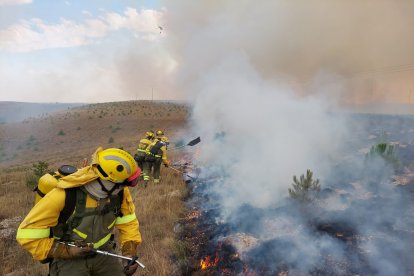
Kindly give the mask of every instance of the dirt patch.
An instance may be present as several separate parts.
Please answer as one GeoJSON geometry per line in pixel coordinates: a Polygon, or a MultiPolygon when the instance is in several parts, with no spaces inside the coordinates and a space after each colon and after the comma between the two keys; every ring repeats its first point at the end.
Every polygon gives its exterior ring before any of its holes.
{"type": "Polygon", "coordinates": [[[0,239],[14,239],[16,232],[16,230],[22,219],[22,217],[18,216],[15,217],[1,220],[0,223],[0,239]]]}

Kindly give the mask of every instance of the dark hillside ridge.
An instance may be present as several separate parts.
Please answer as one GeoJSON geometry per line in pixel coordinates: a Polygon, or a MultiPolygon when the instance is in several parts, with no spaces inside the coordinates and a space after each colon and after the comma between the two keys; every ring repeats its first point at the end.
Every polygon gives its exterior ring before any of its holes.
{"type": "Polygon", "coordinates": [[[86,104],[81,103],[38,103],[18,102],[0,101],[0,123],[10,123],[22,121],[30,117],[45,116],[52,112],[60,111],[84,105],[86,104]]]}

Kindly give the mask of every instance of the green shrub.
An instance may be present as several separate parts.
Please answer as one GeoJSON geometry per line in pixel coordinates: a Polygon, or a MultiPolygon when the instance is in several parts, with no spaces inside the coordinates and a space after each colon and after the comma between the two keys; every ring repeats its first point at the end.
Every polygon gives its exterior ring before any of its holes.
{"type": "Polygon", "coordinates": [[[400,165],[399,159],[398,159],[396,151],[395,146],[390,144],[391,143],[384,142],[372,146],[366,156],[366,161],[371,161],[376,158],[380,158],[384,160],[387,164],[391,165],[394,169],[398,169],[400,165]]]}
{"type": "Polygon", "coordinates": [[[38,162],[33,164],[32,166],[32,170],[34,174],[40,178],[40,177],[46,173],[47,173],[49,164],[45,161],[38,161],[38,162]]]}
{"type": "Polygon", "coordinates": [[[64,136],[65,134],[63,130],[60,130],[58,134],[60,136],[64,136]]]}
{"type": "Polygon", "coordinates": [[[45,161],[39,161],[36,163],[32,164],[32,171],[26,175],[26,183],[27,187],[31,188],[31,189],[35,188],[38,182],[39,178],[43,175],[47,173],[49,164],[45,161]]]}
{"type": "Polygon", "coordinates": [[[306,177],[302,174],[298,180],[296,176],[293,176],[293,180],[292,187],[288,189],[290,197],[295,200],[302,204],[308,204],[314,202],[318,197],[320,189],[319,179],[313,180],[313,172],[308,169],[306,173],[306,177]]]}
{"type": "Polygon", "coordinates": [[[26,177],[26,186],[32,190],[35,188],[38,182],[39,178],[37,177],[33,174],[27,174],[26,177]]]}

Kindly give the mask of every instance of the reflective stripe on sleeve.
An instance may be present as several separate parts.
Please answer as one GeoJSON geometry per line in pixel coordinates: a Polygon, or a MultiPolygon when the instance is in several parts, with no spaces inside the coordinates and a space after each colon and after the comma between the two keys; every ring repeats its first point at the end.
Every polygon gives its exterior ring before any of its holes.
{"type": "Polygon", "coordinates": [[[50,228],[45,228],[47,229],[18,229],[17,232],[16,238],[19,239],[36,239],[49,238],[50,234],[50,228]]]}
{"type": "Polygon", "coordinates": [[[131,214],[122,216],[123,217],[117,217],[115,224],[117,224],[115,225],[123,224],[133,221],[135,218],[136,220],[136,214],[134,213],[131,214]]]}

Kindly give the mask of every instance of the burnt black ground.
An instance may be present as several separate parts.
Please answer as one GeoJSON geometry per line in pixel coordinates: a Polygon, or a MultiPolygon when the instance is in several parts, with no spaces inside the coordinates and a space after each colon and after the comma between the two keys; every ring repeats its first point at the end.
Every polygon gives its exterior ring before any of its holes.
{"type": "Polygon", "coordinates": [[[220,258],[218,265],[207,269],[209,275],[250,275],[254,272],[258,275],[274,275],[287,271],[292,275],[414,275],[414,264],[413,260],[414,243],[414,178],[406,185],[393,186],[391,178],[393,174],[404,175],[407,171],[414,171],[414,116],[398,116],[357,114],[352,116],[350,127],[352,135],[346,146],[351,159],[340,160],[332,166],[331,173],[324,181],[320,195],[320,201],[333,199],[342,204],[344,208],[332,210],[324,204],[316,204],[305,209],[287,198],[275,208],[262,209],[247,205],[241,206],[234,216],[224,222],[220,221],[220,195],[212,193],[209,187],[217,181],[217,176],[213,176],[209,179],[200,179],[189,184],[192,191],[187,202],[188,206],[201,211],[201,215],[187,225],[186,239],[190,242],[196,240],[200,245],[193,248],[191,267],[186,274],[198,273],[200,260],[207,256],[220,258]],[[322,247],[317,250],[317,255],[304,252],[302,244],[297,245],[302,236],[288,235],[263,240],[240,256],[234,246],[223,242],[223,237],[238,233],[260,238],[266,221],[271,220],[278,217],[287,218],[295,226],[304,227],[307,238],[332,242],[333,247],[322,247]],[[386,167],[365,165],[360,150],[385,141],[394,143],[401,166],[396,170],[386,167]],[[362,189],[367,196],[360,194],[362,189]],[[355,162],[360,162],[359,166],[355,166],[355,162]]]}

